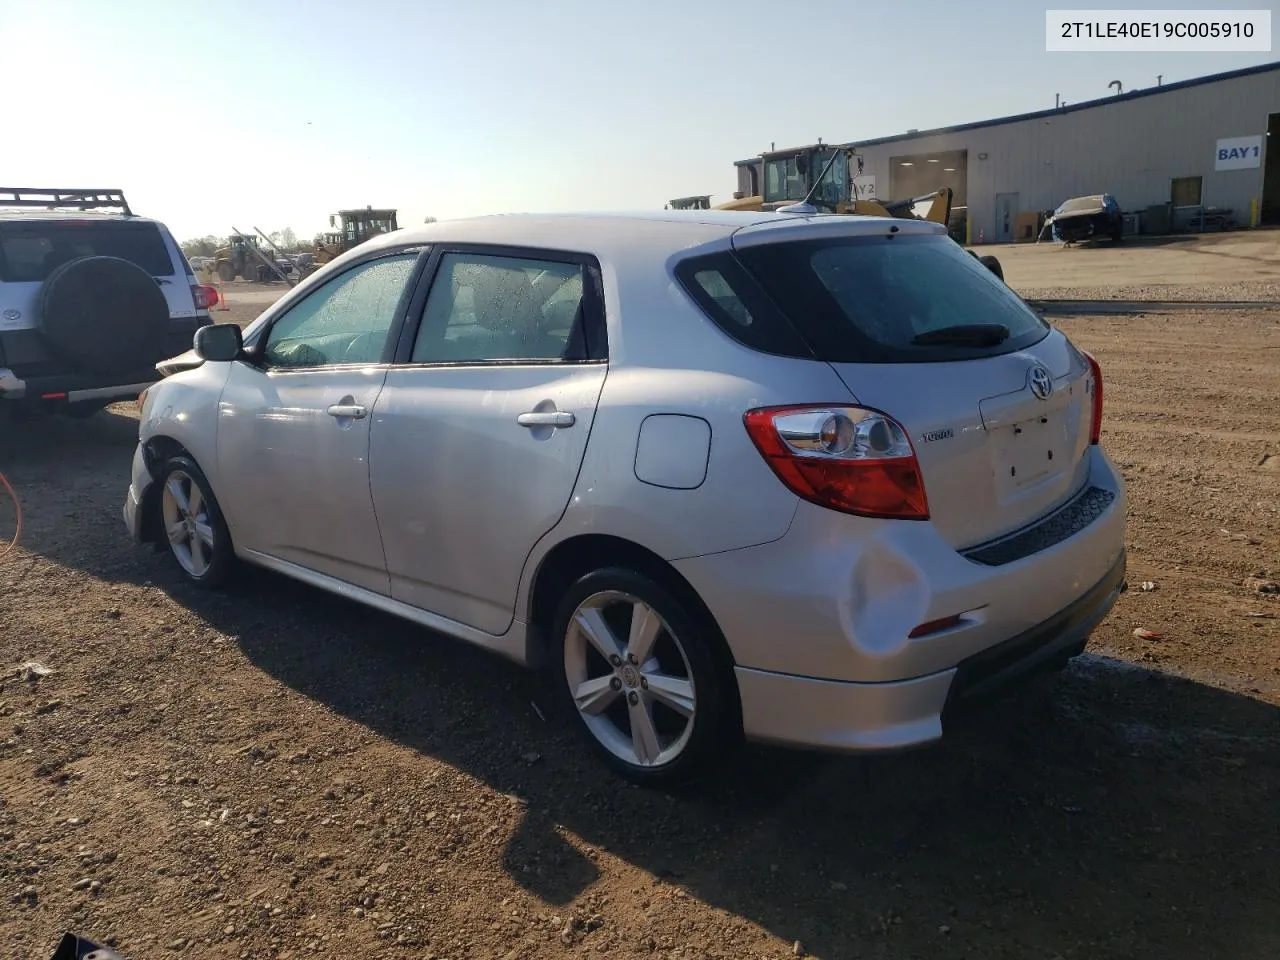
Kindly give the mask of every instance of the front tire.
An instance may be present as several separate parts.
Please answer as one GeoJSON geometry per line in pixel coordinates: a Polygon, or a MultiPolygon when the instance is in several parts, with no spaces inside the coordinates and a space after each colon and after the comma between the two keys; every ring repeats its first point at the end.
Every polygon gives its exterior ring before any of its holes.
{"type": "Polygon", "coordinates": [[[175,563],[190,582],[211,589],[224,584],[232,571],[235,559],[229,532],[207,479],[194,461],[187,456],[176,456],[166,462],[159,477],[160,491],[159,505],[161,534],[175,563]]]}
{"type": "Polygon", "coordinates": [[[660,785],[686,781],[709,771],[724,755],[726,748],[740,732],[732,692],[732,670],[715,651],[713,624],[663,586],[641,574],[621,568],[605,568],[586,575],[571,586],[562,600],[553,630],[550,663],[563,696],[595,750],[618,773],[637,784],[660,785]]]}

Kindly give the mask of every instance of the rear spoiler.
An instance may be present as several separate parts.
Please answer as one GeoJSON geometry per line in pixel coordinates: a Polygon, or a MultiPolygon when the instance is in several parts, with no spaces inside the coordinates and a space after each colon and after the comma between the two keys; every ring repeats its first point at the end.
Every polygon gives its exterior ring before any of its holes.
{"type": "Polygon", "coordinates": [[[121,210],[125,216],[134,216],[121,189],[78,189],[7,187],[0,187],[0,207],[36,208],[45,209],[70,208],[82,210],[112,208],[121,210]]]}

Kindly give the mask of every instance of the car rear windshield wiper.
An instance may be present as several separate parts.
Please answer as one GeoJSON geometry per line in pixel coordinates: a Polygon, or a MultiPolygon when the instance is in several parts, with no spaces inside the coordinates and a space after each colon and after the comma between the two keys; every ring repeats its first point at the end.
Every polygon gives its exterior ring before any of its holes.
{"type": "Polygon", "coordinates": [[[925,332],[914,337],[911,342],[918,346],[947,345],[980,347],[997,345],[1009,338],[1010,332],[1007,326],[995,323],[981,324],[955,325],[925,332]]]}

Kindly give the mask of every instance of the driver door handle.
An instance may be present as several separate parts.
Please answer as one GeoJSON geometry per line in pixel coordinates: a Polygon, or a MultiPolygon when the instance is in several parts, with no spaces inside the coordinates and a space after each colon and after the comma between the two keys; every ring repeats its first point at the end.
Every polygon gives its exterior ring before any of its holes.
{"type": "Polygon", "coordinates": [[[328,407],[326,411],[329,415],[338,418],[364,419],[367,415],[367,407],[357,404],[335,404],[328,407]]]}
{"type": "Polygon", "coordinates": [[[542,412],[528,412],[518,415],[517,422],[521,426],[529,428],[540,427],[566,428],[574,425],[576,421],[573,413],[568,411],[546,411],[542,412]]]}

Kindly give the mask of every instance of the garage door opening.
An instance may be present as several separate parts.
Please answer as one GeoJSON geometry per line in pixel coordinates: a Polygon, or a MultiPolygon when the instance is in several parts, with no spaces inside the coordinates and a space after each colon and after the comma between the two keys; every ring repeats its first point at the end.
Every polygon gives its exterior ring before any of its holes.
{"type": "Polygon", "coordinates": [[[1269,115],[1266,142],[1266,148],[1264,164],[1264,176],[1260,217],[1261,223],[1271,225],[1280,224],[1280,113],[1269,115]]]}
{"type": "Polygon", "coordinates": [[[950,187],[953,193],[951,216],[947,229],[956,240],[964,241],[967,229],[967,150],[897,156],[890,159],[889,195],[886,199],[899,200],[932,194],[944,187],[950,187]]]}
{"type": "Polygon", "coordinates": [[[952,151],[947,152],[899,156],[891,158],[890,185],[889,199],[903,199],[932,193],[945,186],[953,190],[953,205],[966,206],[967,164],[967,151],[952,151]]]}

